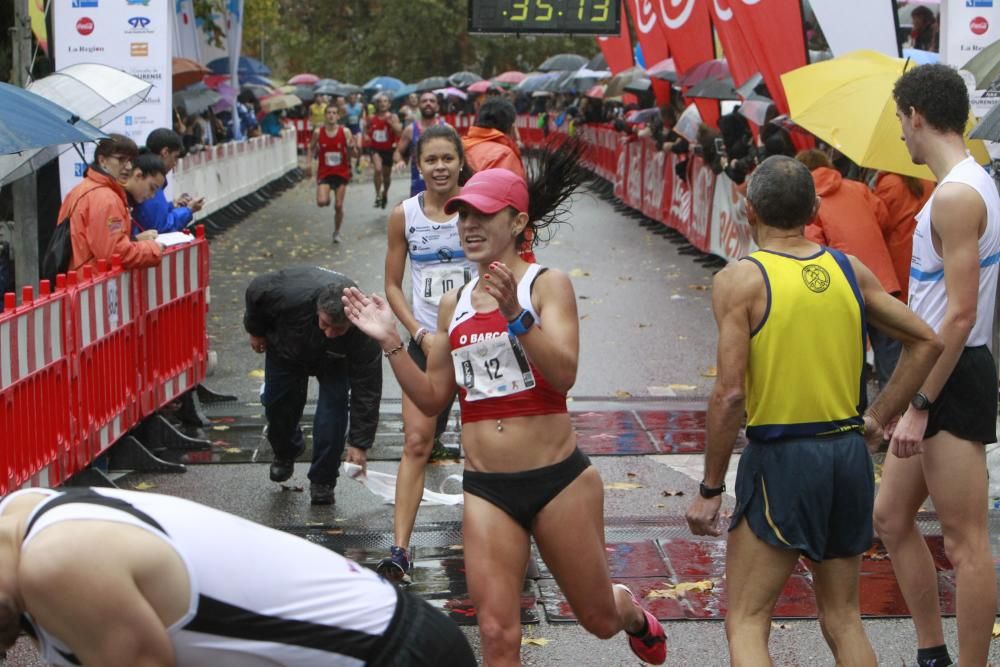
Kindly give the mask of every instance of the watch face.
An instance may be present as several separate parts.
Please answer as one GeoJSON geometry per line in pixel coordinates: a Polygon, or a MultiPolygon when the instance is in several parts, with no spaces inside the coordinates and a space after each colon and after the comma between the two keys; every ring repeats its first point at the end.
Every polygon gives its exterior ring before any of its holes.
{"type": "Polygon", "coordinates": [[[533,315],[529,311],[525,310],[519,319],[523,327],[527,329],[533,326],[535,322],[533,315]]]}

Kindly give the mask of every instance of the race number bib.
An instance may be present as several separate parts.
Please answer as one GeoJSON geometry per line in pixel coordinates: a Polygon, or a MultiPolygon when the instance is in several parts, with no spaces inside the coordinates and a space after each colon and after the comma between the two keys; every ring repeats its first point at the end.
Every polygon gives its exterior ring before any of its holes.
{"type": "Polygon", "coordinates": [[[467,390],[466,401],[474,401],[510,395],[534,388],[536,382],[523,350],[515,337],[504,332],[495,336],[452,351],[456,382],[467,390]]]}
{"type": "Polygon", "coordinates": [[[445,293],[468,282],[472,278],[467,268],[459,266],[443,266],[429,267],[423,271],[423,283],[420,295],[423,300],[432,305],[437,306],[445,293]]]}
{"type": "Polygon", "coordinates": [[[331,167],[337,167],[341,165],[342,155],[339,151],[335,152],[325,152],[325,162],[326,166],[331,167]]]}
{"type": "Polygon", "coordinates": [[[387,134],[387,130],[383,128],[384,129],[378,129],[373,131],[373,141],[379,143],[383,143],[387,142],[388,138],[387,134]]]}

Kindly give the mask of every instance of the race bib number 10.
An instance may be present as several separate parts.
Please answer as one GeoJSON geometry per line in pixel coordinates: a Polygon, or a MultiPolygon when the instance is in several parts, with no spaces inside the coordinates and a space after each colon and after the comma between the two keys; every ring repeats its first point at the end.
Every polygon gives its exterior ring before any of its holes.
{"type": "Polygon", "coordinates": [[[515,337],[504,332],[494,337],[454,350],[452,353],[457,383],[466,389],[466,401],[474,401],[511,395],[533,388],[536,382],[524,351],[515,337]]]}
{"type": "Polygon", "coordinates": [[[449,291],[465,284],[472,278],[469,269],[459,266],[449,266],[445,265],[426,268],[423,273],[423,287],[420,293],[421,298],[426,302],[437,307],[443,295],[449,291]]]}

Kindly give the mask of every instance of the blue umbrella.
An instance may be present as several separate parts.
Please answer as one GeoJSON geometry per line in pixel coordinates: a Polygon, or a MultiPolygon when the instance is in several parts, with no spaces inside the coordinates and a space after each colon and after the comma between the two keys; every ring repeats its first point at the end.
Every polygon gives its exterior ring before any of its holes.
{"type": "MultiPolygon", "coordinates": [[[[245,75],[268,76],[271,74],[271,69],[259,60],[245,56],[240,56],[238,66],[238,74],[242,77],[245,75]]],[[[209,62],[207,66],[213,73],[220,74],[226,74],[230,72],[229,59],[226,57],[222,57],[209,62]]]]}
{"type": "Polygon", "coordinates": [[[393,100],[407,97],[411,93],[417,92],[417,84],[407,84],[396,90],[393,97],[393,100]]]}
{"type": "Polygon", "coordinates": [[[365,83],[362,87],[365,93],[373,93],[383,91],[395,91],[405,86],[404,82],[396,78],[389,76],[377,76],[365,83]]]}
{"type": "Polygon", "coordinates": [[[105,134],[66,109],[34,93],[5,83],[0,83],[0,183],[6,183],[29,173],[60,153],[65,145],[93,141],[104,138],[105,134]]]}

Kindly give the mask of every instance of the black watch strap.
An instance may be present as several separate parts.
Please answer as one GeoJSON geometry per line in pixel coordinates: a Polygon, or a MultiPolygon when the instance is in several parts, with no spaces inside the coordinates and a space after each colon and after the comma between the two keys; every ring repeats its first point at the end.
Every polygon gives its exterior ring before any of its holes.
{"type": "Polygon", "coordinates": [[[911,401],[911,406],[917,410],[926,411],[931,407],[932,403],[924,393],[918,392],[911,401]]]}
{"type": "Polygon", "coordinates": [[[702,480],[699,486],[699,493],[704,498],[713,498],[723,494],[726,490],[726,486],[724,482],[720,487],[713,488],[707,487],[702,480]]]}

